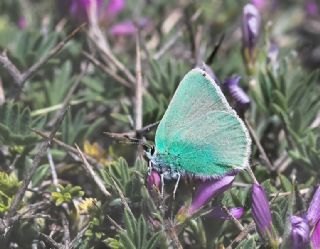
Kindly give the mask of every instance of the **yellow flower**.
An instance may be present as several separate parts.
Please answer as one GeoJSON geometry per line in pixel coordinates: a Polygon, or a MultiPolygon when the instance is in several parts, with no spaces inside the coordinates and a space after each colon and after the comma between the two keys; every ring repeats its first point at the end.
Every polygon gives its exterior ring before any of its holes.
{"type": "Polygon", "coordinates": [[[97,199],[93,198],[86,198],[78,204],[78,206],[80,214],[87,214],[91,212],[89,211],[93,209],[92,208],[96,207],[97,199]]]}
{"type": "Polygon", "coordinates": [[[90,156],[96,160],[100,163],[104,165],[108,165],[107,154],[107,153],[99,144],[95,142],[91,144],[90,142],[86,140],[84,143],[83,148],[84,146],[84,151],[86,154],[90,156]]]}

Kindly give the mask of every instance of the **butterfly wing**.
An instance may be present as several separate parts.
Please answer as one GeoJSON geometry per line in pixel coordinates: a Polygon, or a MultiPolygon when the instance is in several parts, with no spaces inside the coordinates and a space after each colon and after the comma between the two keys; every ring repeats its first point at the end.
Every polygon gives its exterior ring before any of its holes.
{"type": "Polygon", "coordinates": [[[251,142],[247,130],[242,121],[228,103],[220,89],[207,73],[199,68],[190,71],[181,82],[174,95],[158,127],[156,134],[156,143],[157,153],[165,155],[169,152],[176,162],[172,162],[179,171],[201,176],[210,177],[220,176],[236,169],[245,167],[248,163],[251,142]]]}

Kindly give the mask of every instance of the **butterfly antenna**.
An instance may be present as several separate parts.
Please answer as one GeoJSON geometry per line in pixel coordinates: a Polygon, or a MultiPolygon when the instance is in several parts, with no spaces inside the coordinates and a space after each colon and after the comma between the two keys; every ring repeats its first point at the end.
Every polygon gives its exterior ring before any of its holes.
{"type": "Polygon", "coordinates": [[[141,139],[136,138],[132,137],[125,133],[118,133],[104,132],[104,134],[112,138],[120,140],[119,142],[121,143],[128,144],[134,144],[141,145],[146,149],[151,149],[152,147],[153,146],[149,144],[141,139]]]}
{"type": "Polygon", "coordinates": [[[178,172],[178,176],[174,189],[173,194],[173,198],[175,201],[176,192],[181,178],[181,174],[179,173],[178,172]]]}

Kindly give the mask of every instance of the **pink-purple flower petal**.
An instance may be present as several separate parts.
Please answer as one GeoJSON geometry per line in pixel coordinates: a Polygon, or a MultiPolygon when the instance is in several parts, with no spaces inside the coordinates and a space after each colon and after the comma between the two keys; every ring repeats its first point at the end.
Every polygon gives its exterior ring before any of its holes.
{"type": "Polygon", "coordinates": [[[310,230],[307,219],[297,216],[292,216],[290,217],[291,227],[290,240],[292,249],[298,249],[307,248],[309,244],[310,239],[309,238],[310,234],[310,230]]]}
{"type": "Polygon", "coordinates": [[[188,211],[189,215],[191,215],[196,212],[210,201],[214,197],[219,194],[227,190],[231,186],[233,181],[235,177],[234,175],[228,175],[218,179],[213,179],[207,180],[201,183],[197,189],[195,193],[191,204],[188,211]]]}
{"type": "Polygon", "coordinates": [[[318,222],[320,218],[320,186],[318,186],[315,193],[314,194],[309,206],[306,216],[311,227],[315,226],[318,222]]]}
{"type": "Polygon", "coordinates": [[[147,177],[147,187],[150,192],[153,188],[155,188],[160,189],[161,185],[161,179],[160,175],[156,170],[152,170],[150,174],[147,177]]]}
{"type": "Polygon", "coordinates": [[[115,16],[124,9],[125,5],[125,0],[109,0],[108,4],[106,8],[106,14],[108,15],[115,16]]]}
{"type": "Polygon", "coordinates": [[[242,31],[243,47],[248,49],[250,53],[251,54],[252,54],[258,40],[259,35],[260,31],[261,19],[258,9],[252,4],[251,5],[250,3],[245,5],[243,9],[242,24],[242,31]]]}
{"type": "Polygon", "coordinates": [[[249,97],[239,85],[241,78],[240,76],[232,76],[234,77],[227,78],[224,83],[224,87],[226,90],[233,98],[236,102],[239,107],[245,108],[249,107],[250,103],[250,99],[249,97]]]}
{"type": "Polygon", "coordinates": [[[253,184],[252,191],[252,212],[253,218],[256,224],[257,229],[259,233],[262,238],[265,238],[266,235],[271,235],[272,233],[272,220],[270,208],[268,200],[265,192],[262,186],[258,184],[253,184]]]}
{"type": "Polygon", "coordinates": [[[313,249],[320,249],[320,221],[318,221],[318,222],[315,226],[311,236],[311,244],[313,249]]]}

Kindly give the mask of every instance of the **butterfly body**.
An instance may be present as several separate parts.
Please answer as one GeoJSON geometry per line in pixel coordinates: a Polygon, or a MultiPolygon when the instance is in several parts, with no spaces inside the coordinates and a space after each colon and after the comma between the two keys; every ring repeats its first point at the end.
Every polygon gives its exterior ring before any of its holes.
{"type": "Polygon", "coordinates": [[[231,108],[219,87],[209,75],[203,69],[197,68],[188,72],[179,85],[160,123],[156,132],[155,143],[155,150],[146,153],[150,160],[151,166],[167,179],[176,179],[178,176],[186,174],[201,178],[217,178],[230,173],[236,170],[242,169],[248,165],[251,141],[245,126],[234,110],[231,108]]]}

